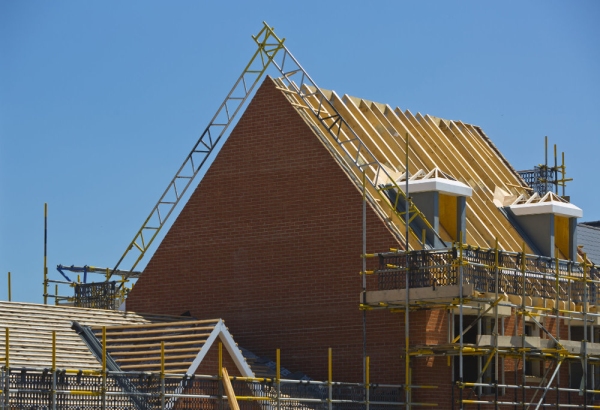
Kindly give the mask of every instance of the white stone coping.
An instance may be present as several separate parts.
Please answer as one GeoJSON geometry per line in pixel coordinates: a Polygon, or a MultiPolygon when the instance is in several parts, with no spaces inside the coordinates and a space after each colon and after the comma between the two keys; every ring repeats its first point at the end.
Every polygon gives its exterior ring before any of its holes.
{"type": "Polygon", "coordinates": [[[550,202],[543,202],[519,204],[510,206],[511,211],[518,216],[542,214],[552,214],[560,216],[580,218],[584,215],[582,209],[570,203],[552,201],[550,202]]]}
{"type": "MultiPolygon", "coordinates": [[[[409,180],[409,193],[436,192],[436,191],[443,194],[454,196],[472,197],[472,188],[461,182],[447,179],[437,178],[428,178],[430,179],[409,180]]],[[[404,191],[405,187],[405,182],[403,181],[396,182],[400,188],[404,191]]]]}

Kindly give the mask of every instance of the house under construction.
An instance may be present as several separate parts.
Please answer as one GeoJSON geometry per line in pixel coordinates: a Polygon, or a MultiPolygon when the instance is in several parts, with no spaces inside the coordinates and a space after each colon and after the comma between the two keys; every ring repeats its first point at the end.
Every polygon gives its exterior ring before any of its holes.
{"type": "MultiPolygon", "coordinates": [[[[566,182],[564,162],[552,168],[545,164],[523,173],[516,171],[480,127],[459,121],[441,119],[319,88],[266,23],[255,39],[257,51],[116,266],[106,270],[106,280],[98,283],[72,283],[76,295],[63,297],[47,292],[53,281],[45,277],[45,297],[66,305],[117,308],[115,300],[125,296],[124,281],[135,275],[140,277],[127,297],[117,318],[87,319],[88,326],[72,327],[97,360],[80,364],[97,372],[94,406],[109,408],[214,408],[237,395],[243,406],[418,408],[432,405],[443,409],[555,408],[600,408],[600,313],[597,309],[599,270],[577,246],[577,220],[583,212],[557,191],[566,182]],[[133,271],[196,175],[219,152],[141,274],[133,271]],[[218,337],[227,347],[228,368],[236,374],[237,386],[221,373],[223,354],[200,355],[218,337]],[[273,360],[271,374],[252,370],[262,356],[273,360]],[[281,376],[281,365],[289,375],[300,371],[314,381],[289,380],[281,376]],[[237,346],[221,320],[225,320],[245,354],[237,346]],[[275,76],[262,77],[268,68],[275,68],[275,76]],[[201,344],[193,344],[199,331],[201,344]]],[[[73,387],[80,372],[67,373],[66,387],[57,388],[57,360],[38,366],[29,380],[10,365],[9,336],[0,349],[5,351],[3,402],[7,409],[18,394],[31,394],[56,406],[58,394],[65,400],[79,400],[86,390],[73,387]],[[35,389],[46,370],[46,393],[35,389]]],[[[75,316],[78,308],[62,306],[61,314],[75,316]]],[[[19,351],[28,356],[26,343],[19,351]]]]}

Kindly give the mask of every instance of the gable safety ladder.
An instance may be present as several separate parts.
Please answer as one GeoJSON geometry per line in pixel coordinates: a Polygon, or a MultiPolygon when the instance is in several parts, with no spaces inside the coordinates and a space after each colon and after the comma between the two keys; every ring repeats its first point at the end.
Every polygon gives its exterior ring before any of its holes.
{"type": "Polygon", "coordinates": [[[111,275],[116,272],[130,252],[138,252],[131,267],[125,270],[132,272],[141,260],[190,185],[192,181],[212,154],[216,152],[215,148],[255,87],[276,55],[283,47],[284,39],[280,39],[276,36],[271,28],[265,24],[261,31],[253,38],[258,47],[255,53],[227,96],[181,166],[131,242],[113,269],[111,275]]]}

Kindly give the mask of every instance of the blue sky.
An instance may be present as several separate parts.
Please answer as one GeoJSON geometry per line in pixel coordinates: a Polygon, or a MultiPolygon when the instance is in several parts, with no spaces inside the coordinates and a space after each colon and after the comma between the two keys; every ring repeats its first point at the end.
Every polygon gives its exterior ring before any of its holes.
{"type": "Polygon", "coordinates": [[[420,112],[480,125],[516,169],[526,169],[543,162],[544,135],[566,155],[567,176],[575,179],[566,189],[573,202],[584,210],[584,220],[600,220],[597,168],[600,139],[596,124],[600,107],[600,1],[516,1],[494,2],[468,1],[380,2],[365,6],[366,2],[300,2],[32,1],[0,0],[0,299],[7,299],[6,272],[12,271],[12,300],[42,302],[43,205],[49,203],[48,264],[52,277],[59,279],[53,268],[58,264],[114,266],[255,50],[250,36],[258,32],[264,19],[272,26],[320,87],[420,112]]]}

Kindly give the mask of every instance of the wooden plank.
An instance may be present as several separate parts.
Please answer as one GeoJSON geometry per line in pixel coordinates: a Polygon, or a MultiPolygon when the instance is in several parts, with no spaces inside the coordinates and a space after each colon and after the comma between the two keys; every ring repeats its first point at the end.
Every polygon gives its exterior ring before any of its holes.
{"type": "MultiPolygon", "coordinates": [[[[368,104],[362,101],[359,108],[363,114],[373,125],[378,132],[381,138],[385,140],[392,150],[397,152],[402,164],[402,171],[405,167],[406,149],[405,145],[407,130],[405,129],[397,130],[383,114],[375,103],[368,104]]],[[[416,154],[414,146],[417,141],[413,138],[411,141],[409,138],[409,157],[411,160],[409,166],[409,172],[413,174],[420,169],[428,169],[426,162],[421,156],[416,154]]]]}
{"type": "MultiPolygon", "coordinates": [[[[469,162],[469,166],[473,168],[479,177],[484,178],[488,188],[476,191],[483,196],[483,203],[487,209],[485,214],[488,220],[487,226],[493,229],[502,244],[504,249],[517,251],[521,248],[523,240],[503,214],[497,208],[493,203],[493,192],[489,186],[495,186],[494,178],[497,178],[489,166],[479,159],[476,149],[466,141],[462,133],[453,122],[450,122],[450,126],[440,127],[440,130],[449,137],[457,151],[463,154],[469,162]]],[[[526,246],[526,252],[531,253],[531,249],[526,246]]],[[[498,184],[502,184],[498,178],[498,184]]]]}
{"type": "MultiPolygon", "coordinates": [[[[160,369],[160,363],[156,364],[148,364],[130,365],[118,366],[123,370],[130,370],[153,369],[160,369]]],[[[177,362],[171,363],[165,362],[165,368],[170,367],[180,366],[184,366],[189,364],[189,362],[177,362]]]]}
{"type": "Polygon", "coordinates": [[[225,367],[222,368],[223,382],[228,401],[231,410],[240,410],[231,381],[230,381],[228,373],[225,367]]]}
{"type": "MultiPolygon", "coordinates": [[[[429,165],[431,169],[438,164],[440,169],[458,179],[462,176],[454,163],[454,159],[444,150],[440,150],[437,146],[435,141],[429,134],[428,130],[424,128],[421,124],[417,124],[408,117],[404,112],[399,109],[393,110],[388,106],[384,114],[395,127],[403,127],[409,131],[413,136],[412,141],[415,141],[414,147],[419,156],[426,157],[421,153],[426,153],[428,158],[433,162],[429,165]]],[[[476,227],[483,224],[481,221],[473,220],[478,215],[471,212],[467,212],[467,221],[468,239],[469,243],[481,246],[486,246],[487,242],[476,227]]],[[[456,233],[452,233],[453,238],[456,233]]]]}
{"type": "MultiPolygon", "coordinates": [[[[172,340],[177,339],[188,338],[191,336],[187,334],[181,334],[183,335],[178,335],[164,336],[160,335],[155,337],[128,338],[118,339],[114,340],[110,339],[107,339],[107,345],[113,345],[121,343],[126,343],[140,341],[138,342],[151,341],[172,340]]],[[[202,334],[194,334],[194,336],[198,336],[200,338],[204,337],[208,337],[211,333],[206,333],[202,334]]]]}
{"type": "MultiPolygon", "coordinates": [[[[110,354],[113,357],[125,356],[144,355],[149,355],[160,354],[162,350],[145,350],[143,351],[129,351],[115,352],[111,351],[110,354]]],[[[202,348],[200,347],[184,348],[166,349],[167,346],[165,344],[165,353],[175,353],[194,352],[198,352],[202,348]]]]}
{"type": "MultiPolygon", "coordinates": [[[[150,328],[165,327],[174,326],[172,327],[195,325],[200,324],[213,323],[217,323],[220,319],[211,319],[209,320],[197,320],[189,321],[189,320],[177,322],[170,322],[154,323],[133,325],[129,325],[107,326],[106,328],[107,334],[114,331],[124,329],[150,328]]],[[[90,326],[94,330],[102,330],[102,326],[90,326]]]]}
{"type": "Polygon", "coordinates": [[[357,135],[363,143],[370,151],[380,163],[391,163],[390,159],[386,157],[384,152],[382,152],[368,135],[368,134],[348,109],[344,103],[334,91],[331,101],[333,105],[342,116],[346,122],[357,135]]]}
{"type": "Polygon", "coordinates": [[[491,147],[486,139],[485,139],[476,131],[472,125],[463,123],[462,121],[454,121],[458,126],[462,127],[461,132],[468,140],[473,147],[482,157],[485,163],[492,168],[494,176],[496,176],[501,187],[519,183],[519,181],[515,174],[510,170],[491,147]]]}
{"type": "MultiPolygon", "coordinates": [[[[210,327],[195,327],[173,328],[162,328],[147,330],[131,331],[111,332],[109,333],[107,328],[107,338],[110,338],[112,340],[119,340],[120,336],[142,335],[157,334],[180,333],[192,333],[201,330],[213,330],[214,326],[210,327]]],[[[96,332],[96,335],[101,334],[101,332],[96,332]]]]}
{"type": "MultiPolygon", "coordinates": [[[[471,214],[475,217],[470,220],[484,239],[484,243],[477,244],[478,246],[489,247],[494,245],[497,234],[494,234],[490,229],[486,212],[481,211],[481,207],[488,208],[487,200],[480,198],[481,192],[479,189],[479,175],[471,166],[470,162],[465,160],[461,153],[452,148],[452,144],[438,126],[427,121],[422,116],[420,121],[407,110],[404,114],[407,119],[413,126],[422,128],[427,134],[432,142],[441,148],[439,152],[449,155],[448,162],[455,169],[454,173],[450,173],[456,178],[460,178],[469,183],[473,189],[473,195],[469,202],[469,206],[467,210],[467,215],[471,214]],[[482,218],[487,218],[484,224],[482,218]]],[[[509,242],[509,238],[499,237],[499,240],[505,243],[509,242]]],[[[467,243],[472,243],[469,238],[471,234],[468,230],[467,239],[467,243]]]]}
{"type": "MultiPolygon", "coordinates": [[[[160,354],[146,357],[124,358],[115,359],[119,365],[122,363],[139,363],[155,361],[160,361],[160,354]]],[[[179,355],[167,356],[165,352],[165,361],[168,361],[178,359],[191,359],[195,358],[198,354],[188,355],[179,355]]]]}
{"type": "MultiPolygon", "coordinates": [[[[521,186],[522,183],[520,178],[508,162],[497,149],[493,146],[493,142],[487,137],[480,127],[477,127],[470,124],[463,124],[475,138],[474,138],[487,153],[491,159],[498,164],[498,168],[502,171],[502,175],[506,178],[507,181],[514,181],[511,183],[521,186]]],[[[461,123],[460,121],[456,121],[461,123]]]]}
{"type": "Polygon", "coordinates": [[[109,323],[119,321],[124,324],[136,321],[149,323],[160,320],[165,321],[170,321],[189,320],[189,318],[185,318],[178,316],[125,312],[108,310],[84,308],[72,307],[64,307],[52,305],[46,305],[18,302],[0,302],[1,312],[13,312],[21,316],[26,315],[28,318],[38,313],[40,318],[45,318],[51,320],[55,318],[63,318],[67,321],[82,319],[103,320],[109,323]]]}
{"type": "MultiPolygon", "coordinates": [[[[150,347],[159,347],[162,345],[159,343],[151,343],[149,344],[138,344],[122,345],[118,345],[111,347],[107,347],[111,352],[123,349],[147,348],[150,347]]],[[[191,340],[179,342],[171,342],[165,343],[165,348],[172,346],[195,345],[203,345],[206,341],[206,339],[200,339],[198,340],[191,340]]]]}
{"type": "MultiPolygon", "coordinates": [[[[360,137],[364,140],[368,137],[377,151],[384,156],[385,160],[384,164],[392,167],[397,172],[403,171],[404,165],[404,161],[402,161],[397,152],[389,146],[386,140],[382,138],[380,134],[373,124],[366,118],[361,110],[359,110],[352,99],[345,94],[342,100],[347,111],[352,117],[356,121],[360,124],[360,129],[365,131],[360,137]]],[[[387,132],[384,128],[381,132],[387,132]]]]}

